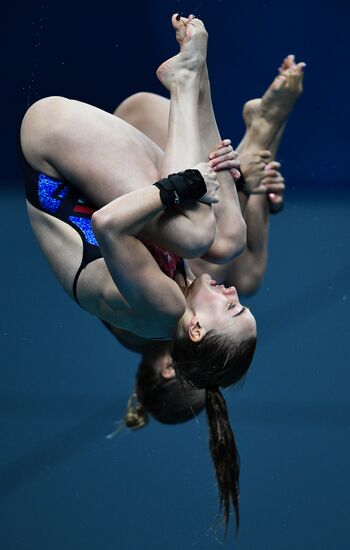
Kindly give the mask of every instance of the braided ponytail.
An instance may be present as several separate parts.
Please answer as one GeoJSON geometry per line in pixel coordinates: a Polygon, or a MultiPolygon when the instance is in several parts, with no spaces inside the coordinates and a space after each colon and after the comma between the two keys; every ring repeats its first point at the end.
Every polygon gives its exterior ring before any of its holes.
{"type": "Polygon", "coordinates": [[[130,397],[127,403],[127,408],[124,417],[124,422],[127,427],[135,430],[142,428],[147,425],[149,420],[149,416],[147,412],[143,406],[138,400],[136,391],[130,397]]]}
{"type": "Polygon", "coordinates": [[[225,534],[228,527],[230,509],[232,504],[235,513],[237,533],[239,526],[239,477],[240,463],[239,456],[232,429],[230,425],[226,403],[219,387],[213,387],[206,388],[206,408],[209,430],[209,448],[215,469],[219,492],[220,508],[224,512],[225,522],[225,534]]]}
{"type": "Polygon", "coordinates": [[[136,392],[133,392],[129,398],[127,404],[125,413],[123,419],[115,422],[116,426],[113,432],[107,435],[107,439],[111,439],[118,435],[123,431],[125,427],[135,430],[145,427],[148,423],[149,419],[149,415],[142,405],[138,400],[136,392]]]}

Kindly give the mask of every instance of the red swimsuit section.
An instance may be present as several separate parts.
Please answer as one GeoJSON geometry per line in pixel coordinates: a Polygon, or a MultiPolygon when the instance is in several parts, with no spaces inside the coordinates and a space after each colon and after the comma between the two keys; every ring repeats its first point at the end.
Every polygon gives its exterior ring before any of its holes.
{"type": "Polygon", "coordinates": [[[158,246],[142,240],[143,243],[147,248],[152,255],[155,260],[162,271],[170,278],[174,279],[178,265],[182,263],[182,258],[174,253],[164,249],[158,246]]]}

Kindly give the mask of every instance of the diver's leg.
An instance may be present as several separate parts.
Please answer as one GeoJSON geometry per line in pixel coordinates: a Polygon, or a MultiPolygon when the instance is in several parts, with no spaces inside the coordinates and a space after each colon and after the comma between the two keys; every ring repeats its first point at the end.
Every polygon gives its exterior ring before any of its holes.
{"type": "Polygon", "coordinates": [[[167,143],[169,114],[170,106],[170,100],[162,96],[153,93],[145,92],[139,92],[128,97],[118,106],[114,112],[115,115],[128,122],[147,136],[154,142],[164,151],[167,143]]]}
{"type": "MultiPolygon", "coordinates": [[[[220,201],[213,207],[216,220],[216,235],[213,245],[203,257],[207,261],[220,264],[228,262],[241,253],[245,246],[246,232],[245,224],[242,215],[235,184],[229,169],[217,172],[220,187],[219,191],[220,201]]],[[[199,98],[199,127],[203,154],[205,159],[223,143],[218,128],[213,107],[207,65],[205,64],[202,74],[199,98]]],[[[177,40],[181,45],[184,38],[184,29],[189,22],[184,17],[179,20],[173,20],[177,40]]],[[[217,159],[213,158],[209,160],[215,170],[217,159]]],[[[224,161],[225,157],[220,156],[220,162],[224,161]]],[[[192,21],[194,16],[190,16],[188,20],[192,21]]],[[[227,151],[232,148],[228,145],[227,151]]]]}
{"type": "MultiPolygon", "coordinates": [[[[160,178],[159,167],[162,163],[163,153],[156,144],[132,126],[112,115],[86,104],[58,97],[42,99],[30,108],[24,118],[21,131],[21,142],[24,153],[29,163],[37,170],[59,179],[66,178],[93,202],[99,208],[122,195],[147,185],[151,185],[160,178]]],[[[165,212],[143,230],[142,237],[186,257],[196,255],[199,250],[206,249],[212,238],[212,222],[200,226],[180,212],[165,212]]]]}
{"type": "MultiPolygon", "coordinates": [[[[180,52],[175,56],[161,65],[157,71],[158,78],[170,93],[170,102],[168,132],[165,150],[162,164],[160,168],[160,175],[164,177],[167,174],[183,170],[188,167],[207,161],[203,156],[199,128],[198,100],[202,70],[206,60],[207,33],[202,22],[198,19],[189,22],[186,28],[186,38],[180,46],[180,52]]],[[[211,206],[196,201],[187,211],[183,208],[178,209],[195,222],[198,232],[211,232],[211,243],[215,234],[215,217],[211,206]]],[[[173,16],[172,21],[176,21],[176,16],[173,16]]]]}
{"type": "MultiPolygon", "coordinates": [[[[170,100],[154,94],[143,92],[131,96],[121,103],[114,113],[118,117],[123,119],[148,135],[156,135],[162,146],[164,153],[161,169],[162,175],[174,171],[179,171],[193,165],[208,161],[208,156],[204,157],[200,140],[199,123],[198,100],[202,70],[205,63],[207,34],[201,21],[197,20],[188,26],[188,36],[185,44],[180,43],[180,53],[164,63],[158,68],[157,75],[159,79],[170,93],[170,100]]],[[[172,17],[173,25],[177,23],[175,16],[172,17]]]]}
{"type": "MultiPolygon", "coordinates": [[[[251,155],[262,149],[270,149],[270,161],[275,159],[279,145],[285,129],[288,117],[303,89],[303,70],[305,66],[303,62],[296,64],[294,55],[289,55],[284,60],[279,70],[279,74],[261,98],[248,101],[244,106],[243,115],[246,126],[246,134],[237,149],[240,154],[241,165],[244,175],[251,164],[251,155]]],[[[283,194],[268,193],[267,197],[271,211],[278,211],[283,205],[283,194]]],[[[243,208],[246,201],[243,200],[243,208]]]]}
{"type": "MultiPolygon", "coordinates": [[[[267,266],[268,256],[269,216],[269,205],[264,195],[252,195],[249,199],[249,205],[245,212],[245,218],[247,226],[247,245],[242,254],[231,262],[223,265],[214,265],[207,262],[202,259],[203,258],[190,260],[190,266],[195,275],[198,276],[202,273],[210,273],[212,277],[220,283],[224,283],[229,286],[236,286],[238,291],[246,295],[250,295],[257,291],[260,285],[267,266]]],[[[272,162],[268,165],[272,168],[270,172],[277,174],[265,178],[271,187],[275,186],[279,191],[284,185],[284,180],[279,171],[279,164],[272,162]]]]}
{"type": "Polygon", "coordinates": [[[294,57],[291,55],[286,57],[279,70],[279,74],[274,80],[260,99],[254,99],[247,102],[244,107],[243,111],[243,115],[247,128],[247,132],[238,149],[244,148],[246,150],[251,148],[258,149],[265,149],[276,148],[282,135],[286,121],[303,89],[303,71],[306,63],[301,62],[296,65],[294,57]]]}
{"type": "Polygon", "coordinates": [[[23,151],[29,163],[36,169],[60,178],[66,178],[92,201],[97,207],[101,207],[121,195],[157,181],[158,177],[157,166],[162,153],[156,145],[139,131],[120,119],[95,107],[80,102],[59,97],[49,97],[35,103],[26,113],[21,127],[21,140],[23,151]]]}
{"type": "MultiPolygon", "coordinates": [[[[245,225],[242,216],[234,182],[229,170],[218,172],[218,177],[220,185],[220,202],[214,205],[214,212],[216,220],[216,234],[214,243],[205,256],[208,260],[221,263],[229,261],[243,250],[245,243],[245,225]]],[[[157,142],[163,149],[166,145],[168,134],[168,124],[170,104],[168,100],[157,95],[142,92],[128,98],[116,109],[115,114],[132,124],[157,142]]],[[[207,69],[205,64],[201,74],[198,110],[199,142],[202,148],[202,161],[208,161],[210,152],[216,149],[221,141],[213,109],[207,69]]],[[[186,33],[186,26],[193,17],[177,19],[173,15],[172,24],[176,31],[176,37],[182,49],[186,33]]],[[[182,132],[186,131],[187,124],[185,120],[182,126],[182,132]]],[[[215,158],[212,162],[215,166],[215,158]]],[[[185,138],[184,142],[189,142],[185,138]]]]}
{"type": "MultiPolygon", "coordinates": [[[[216,237],[212,246],[203,258],[207,261],[220,264],[229,262],[244,250],[246,242],[246,227],[242,214],[235,184],[233,177],[228,169],[217,171],[218,180],[220,184],[220,202],[214,205],[214,210],[217,227],[216,237]]],[[[199,105],[200,107],[200,132],[203,137],[202,142],[203,151],[206,158],[223,143],[217,125],[215,115],[212,103],[208,72],[206,66],[203,72],[199,105]]],[[[219,159],[212,158],[210,162],[215,170],[216,163],[219,159]]],[[[219,162],[223,162],[226,158],[221,156],[219,162]]]]}
{"type": "Polygon", "coordinates": [[[226,284],[235,284],[242,293],[249,294],[256,292],[260,285],[266,269],[268,258],[269,215],[272,210],[278,211],[283,204],[284,184],[284,179],[280,173],[280,165],[274,161],[282,137],[286,126],[287,119],[302,91],[303,71],[304,63],[295,64],[294,56],[287,56],[280,67],[280,74],[261,99],[248,101],[245,105],[243,114],[246,125],[246,134],[238,148],[240,153],[241,167],[246,179],[253,178],[264,182],[269,181],[271,186],[267,195],[251,195],[248,200],[244,197],[242,203],[246,203],[245,218],[247,225],[247,247],[243,254],[235,261],[231,263],[224,277],[226,284]],[[266,151],[260,149],[269,149],[269,156],[266,151]]]}
{"type": "Polygon", "coordinates": [[[293,56],[288,56],[284,61],[280,70],[281,75],[288,74],[289,69],[295,70],[298,66],[296,79],[292,83],[290,90],[286,92],[284,97],[273,93],[273,84],[268,90],[262,99],[249,101],[245,106],[243,112],[246,125],[246,134],[237,149],[240,153],[241,169],[247,182],[253,187],[262,182],[269,181],[271,185],[270,192],[266,195],[252,195],[248,200],[240,194],[247,228],[247,246],[244,252],[234,261],[222,266],[212,266],[201,259],[191,261],[191,267],[196,275],[208,271],[217,281],[237,286],[239,290],[245,294],[252,294],[257,290],[261,282],[267,266],[268,255],[269,213],[273,207],[279,208],[283,202],[284,180],[279,171],[281,166],[277,163],[273,162],[285,128],[288,115],[302,89],[302,72],[303,64],[295,65],[293,56]],[[273,99],[276,103],[274,110],[268,120],[264,120],[264,114],[267,107],[266,98],[270,101],[271,108],[273,99]]]}
{"type": "MultiPolygon", "coordinates": [[[[211,248],[205,255],[209,261],[220,262],[226,262],[239,254],[245,246],[245,225],[242,217],[235,187],[231,174],[227,169],[225,175],[223,172],[217,173],[220,185],[220,202],[213,207],[216,220],[216,231],[215,240],[211,248]],[[227,216],[230,216],[230,224],[227,223],[227,216]],[[232,218],[236,222],[232,224],[232,218]]],[[[166,98],[146,92],[141,92],[125,99],[116,110],[114,114],[133,125],[155,141],[161,148],[165,150],[168,134],[168,126],[170,103],[166,98]]],[[[199,133],[202,150],[202,161],[208,161],[210,152],[216,149],[221,139],[216,123],[211,100],[210,90],[206,67],[201,76],[198,110],[199,133]]],[[[180,25],[177,21],[175,24],[180,25]]]]}
{"type": "MultiPolygon", "coordinates": [[[[188,85],[185,89],[180,87],[179,93],[171,93],[171,100],[155,94],[146,92],[139,92],[125,99],[114,112],[115,115],[131,124],[153,140],[165,151],[168,143],[170,106],[172,106],[172,116],[170,122],[170,132],[173,136],[169,144],[171,155],[180,158],[181,162],[175,170],[179,170],[193,165],[192,159],[196,162],[209,161],[202,156],[198,128],[198,118],[199,114],[197,106],[198,100],[193,101],[192,95],[198,96],[198,88],[188,85]],[[186,145],[187,160],[184,154],[175,144],[173,128],[175,123],[178,134],[177,139],[186,145]]],[[[203,236],[198,236],[199,242],[205,234],[207,228],[210,232],[208,213],[211,209],[207,205],[197,204],[189,208],[183,208],[182,211],[193,223],[203,236]]],[[[177,222],[174,217],[170,218],[169,213],[166,227],[177,222]]],[[[164,231],[164,215],[159,220],[164,231]]],[[[211,223],[213,230],[215,222],[213,216],[211,223]]],[[[161,169],[162,161],[158,167],[161,169]]]]}

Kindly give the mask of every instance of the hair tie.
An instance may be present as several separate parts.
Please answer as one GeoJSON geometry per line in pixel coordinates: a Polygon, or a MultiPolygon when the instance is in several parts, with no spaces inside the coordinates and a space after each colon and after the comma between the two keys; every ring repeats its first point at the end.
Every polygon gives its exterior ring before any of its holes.
{"type": "Polygon", "coordinates": [[[144,427],[148,422],[149,418],[147,413],[143,406],[139,401],[136,392],[133,392],[128,401],[126,411],[124,418],[125,425],[129,428],[134,429],[138,429],[144,427]]]}
{"type": "Polygon", "coordinates": [[[134,430],[142,428],[148,424],[149,417],[146,411],[142,405],[138,400],[137,393],[134,391],[128,400],[126,410],[123,419],[116,422],[116,427],[114,431],[106,436],[108,439],[112,439],[117,435],[126,427],[134,430]]]}

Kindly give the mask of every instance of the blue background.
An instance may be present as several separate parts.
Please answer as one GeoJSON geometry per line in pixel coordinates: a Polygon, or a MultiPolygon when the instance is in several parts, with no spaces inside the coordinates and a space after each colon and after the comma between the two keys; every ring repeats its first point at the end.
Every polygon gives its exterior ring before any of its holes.
{"type": "Polygon", "coordinates": [[[216,113],[222,133],[237,143],[244,132],[240,114],[244,101],[261,95],[271,81],[285,55],[293,53],[307,64],[305,83],[307,91],[301,100],[288,128],[288,147],[282,146],[281,157],[288,165],[288,171],[294,185],[335,188],[346,185],[348,181],[347,156],[349,108],[349,33],[350,5],[347,1],[334,0],[330,3],[305,1],[283,2],[277,0],[234,2],[230,0],[192,1],[108,2],[86,3],[62,1],[50,2],[44,1],[7,5],[4,12],[1,36],[1,51],[5,53],[3,69],[2,101],[3,161],[2,172],[4,176],[13,176],[15,161],[14,143],[18,126],[28,104],[48,95],[60,95],[85,101],[110,111],[125,97],[137,91],[144,90],[164,93],[155,76],[156,67],[164,60],[175,53],[177,47],[170,21],[171,14],[179,10],[186,15],[191,11],[204,19],[210,36],[208,58],[216,113]]]}
{"type": "Polygon", "coordinates": [[[225,548],[271,550],[348,549],[350,436],[349,371],[349,247],[348,138],[348,40],[349,5],[339,1],[324,5],[308,2],[166,2],[150,2],[81,4],[64,2],[7,5],[2,14],[1,50],[3,54],[2,117],[2,158],[0,231],[3,268],[0,272],[2,295],[0,335],[1,357],[0,420],[1,425],[0,488],[1,547],[5,550],[108,550],[219,549],[222,535],[214,533],[217,498],[215,481],[207,447],[207,429],[204,415],[186,425],[169,427],[154,422],[138,433],[125,432],[111,441],[105,438],[122,412],[133,385],[138,356],[122,349],[96,320],[79,309],[59,287],[36,244],[26,213],[15,149],[17,129],[28,104],[46,95],[63,95],[92,103],[110,111],[126,96],[139,90],[162,91],[154,74],[158,64],[177,50],[169,18],[174,11],[193,12],[204,19],[210,34],[208,54],[215,108],[222,133],[237,142],[244,131],[240,115],[243,101],[261,95],[286,53],[294,53],[306,62],[305,92],[290,120],[280,153],[288,187],[285,211],[272,220],[269,269],[258,294],[247,301],[258,318],[259,344],[253,366],[242,390],[225,393],[242,460],[241,489],[242,528],[236,540],[231,523],[225,548]]]}

